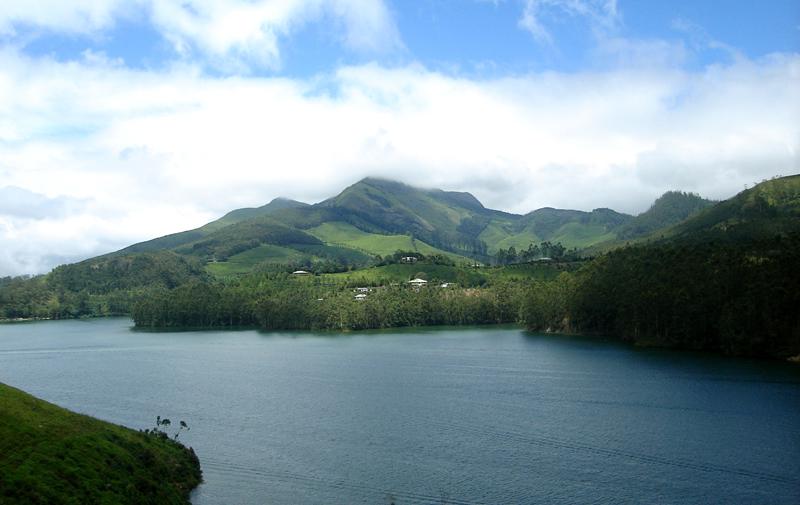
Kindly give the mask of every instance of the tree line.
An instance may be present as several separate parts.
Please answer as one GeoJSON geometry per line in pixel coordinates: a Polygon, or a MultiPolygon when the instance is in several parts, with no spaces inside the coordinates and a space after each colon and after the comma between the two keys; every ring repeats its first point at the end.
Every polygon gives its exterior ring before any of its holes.
{"type": "Polygon", "coordinates": [[[622,248],[599,257],[574,274],[563,273],[555,281],[534,283],[526,303],[524,319],[530,329],[607,334],[638,344],[713,351],[736,355],[790,357],[800,353],[800,234],[748,242],[691,240],[622,248]]]}
{"type": "Polygon", "coordinates": [[[521,321],[526,287],[521,283],[505,282],[482,288],[443,288],[436,284],[418,289],[401,284],[371,288],[364,299],[356,299],[354,291],[345,283],[325,284],[312,279],[273,274],[265,276],[254,276],[227,283],[194,282],[171,290],[161,289],[151,291],[134,304],[131,315],[137,327],[215,327],[256,326],[269,330],[356,330],[411,326],[516,323],[521,321]]]}
{"type": "Polygon", "coordinates": [[[494,255],[494,262],[498,265],[506,265],[529,262],[538,260],[573,261],[578,259],[579,254],[576,248],[568,249],[559,242],[553,243],[548,241],[544,241],[539,244],[530,243],[527,248],[517,251],[515,247],[511,246],[507,249],[500,248],[494,255]]]}

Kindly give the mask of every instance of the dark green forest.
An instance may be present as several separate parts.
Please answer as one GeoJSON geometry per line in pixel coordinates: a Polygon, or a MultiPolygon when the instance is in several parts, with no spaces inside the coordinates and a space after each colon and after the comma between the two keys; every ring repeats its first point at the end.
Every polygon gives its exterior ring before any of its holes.
{"type": "Polygon", "coordinates": [[[618,249],[596,259],[574,274],[563,274],[555,281],[540,283],[531,290],[524,316],[526,324],[532,329],[611,335],[636,344],[713,351],[736,355],[786,357],[800,355],[800,234],[748,242],[683,241],[618,249]]]}

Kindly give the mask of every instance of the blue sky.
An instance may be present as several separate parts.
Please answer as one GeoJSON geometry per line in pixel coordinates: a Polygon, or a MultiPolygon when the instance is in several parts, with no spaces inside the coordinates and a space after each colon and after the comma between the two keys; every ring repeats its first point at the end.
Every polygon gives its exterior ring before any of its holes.
{"type": "MultiPolygon", "coordinates": [[[[385,3],[399,34],[399,45],[374,50],[348,46],[342,42],[342,22],[329,13],[306,22],[278,38],[281,55],[280,66],[252,64],[245,69],[220,68],[204,60],[204,55],[195,53],[188,59],[205,65],[206,72],[223,74],[240,73],[301,77],[328,72],[339,66],[375,62],[388,65],[402,65],[412,61],[444,71],[491,76],[548,70],[570,72],[604,67],[615,62],[598,58],[595,50],[604,39],[623,38],[645,42],[658,41],[684,45],[690,53],[683,64],[695,68],[730,59],[730,48],[752,59],[776,52],[796,52],[800,43],[800,3],[793,0],[724,0],[714,1],[676,0],[667,2],[656,0],[618,1],[612,25],[600,26],[592,14],[582,14],[553,2],[542,2],[537,15],[550,40],[539,39],[520,23],[527,5],[524,0],[456,0],[394,1],[385,3]]],[[[112,21],[89,32],[43,27],[28,20],[11,20],[13,35],[5,34],[4,43],[18,45],[24,53],[33,56],[47,55],[63,61],[79,59],[86,50],[105,53],[111,59],[119,58],[129,67],[157,69],[187,57],[178,53],[163,32],[153,25],[147,6],[120,11],[112,21]]],[[[587,3],[597,13],[602,13],[606,5],[604,1],[587,3]]]]}
{"type": "Polygon", "coordinates": [[[236,208],[259,206],[279,196],[317,203],[365,176],[384,176],[414,185],[471,192],[489,207],[523,214],[545,206],[586,210],[604,206],[636,215],[667,190],[691,191],[715,199],[727,198],[762,179],[800,172],[800,4],[796,1],[456,0],[3,0],[0,10],[0,275],[44,272],[58,264],[116,250],[135,242],[200,226],[236,208]]]}

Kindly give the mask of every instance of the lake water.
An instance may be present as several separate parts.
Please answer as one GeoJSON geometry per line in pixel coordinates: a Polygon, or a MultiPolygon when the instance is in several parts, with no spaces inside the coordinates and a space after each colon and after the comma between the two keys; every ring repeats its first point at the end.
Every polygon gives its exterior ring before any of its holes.
{"type": "Polygon", "coordinates": [[[157,415],[187,422],[192,429],[180,437],[198,452],[206,481],[193,495],[194,504],[378,504],[433,503],[472,504],[553,503],[800,504],[800,367],[779,363],[732,359],[688,353],[633,349],[616,343],[532,334],[511,327],[391,331],[347,334],[261,333],[256,331],[155,333],[132,331],[128,318],[0,325],[0,380],[67,408],[138,429],[152,426],[157,415]]]}

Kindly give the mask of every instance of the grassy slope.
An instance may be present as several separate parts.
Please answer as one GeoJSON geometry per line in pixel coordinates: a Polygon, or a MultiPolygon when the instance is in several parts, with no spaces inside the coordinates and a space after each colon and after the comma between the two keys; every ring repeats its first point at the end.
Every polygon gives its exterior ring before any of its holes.
{"type": "Polygon", "coordinates": [[[583,248],[615,238],[614,232],[609,231],[602,225],[596,224],[569,223],[559,228],[550,239],[551,242],[560,242],[565,248],[583,248]]]}
{"type": "Polygon", "coordinates": [[[420,240],[413,240],[409,235],[385,235],[365,232],[348,223],[342,222],[329,222],[307,230],[306,231],[329,244],[350,247],[374,255],[388,256],[399,250],[404,251],[416,251],[426,255],[435,254],[442,254],[460,260],[468,261],[468,259],[433,247],[420,240]]]}
{"type": "Polygon", "coordinates": [[[265,216],[288,209],[301,208],[308,205],[303,203],[281,198],[277,198],[260,208],[245,208],[232,211],[220,218],[195,229],[168,235],[132,245],[112,254],[139,252],[152,252],[167,249],[174,249],[198,241],[211,234],[231,225],[256,217],[265,216]]]}
{"type": "Polygon", "coordinates": [[[265,244],[233,256],[224,262],[209,263],[205,268],[209,273],[219,276],[244,274],[248,272],[256,265],[263,262],[278,263],[288,263],[299,260],[303,257],[303,254],[295,250],[275,245],[265,244]]]}
{"type": "Polygon", "coordinates": [[[555,243],[559,242],[565,247],[569,249],[574,247],[579,249],[610,240],[617,236],[601,224],[573,222],[567,222],[543,238],[528,227],[518,232],[506,230],[494,224],[490,224],[479,237],[486,242],[490,254],[496,253],[498,249],[507,249],[513,245],[518,252],[527,248],[531,244],[537,244],[545,240],[555,243]]]}
{"type": "Polygon", "coordinates": [[[488,246],[488,250],[490,254],[496,253],[498,249],[508,249],[513,246],[518,252],[527,249],[531,243],[537,244],[542,241],[533,233],[528,230],[523,230],[522,232],[516,233],[509,233],[501,239],[495,242],[493,242],[486,240],[488,246]]]}
{"type": "Polygon", "coordinates": [[[487,244],[489,253],[494,254],[499,249],[507,249],[512,246],[518,251],[527,249],[530,244],[537,244],[543,241],[559,242],[566,248],[583,248],[615,238],[615,229],[632,217],[606,209],[597,209],[591,212],[545,208],[530,213],[517,219],[492,219],[478,237],[487,244]]]}
{"type": "Polygon", "coordinates": [[[48,503],[69,504],[188,504],[188,493],[202,481],[199,464],[193,453],[178,444],[72,412],[35,398],[14,388],[0,383],[0,504],[48,503]]]}

